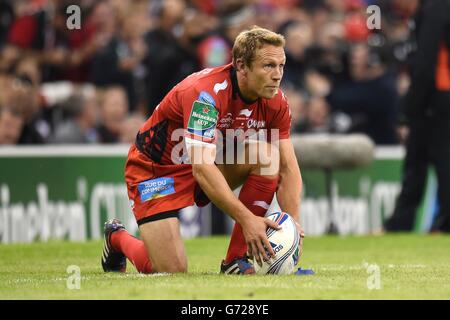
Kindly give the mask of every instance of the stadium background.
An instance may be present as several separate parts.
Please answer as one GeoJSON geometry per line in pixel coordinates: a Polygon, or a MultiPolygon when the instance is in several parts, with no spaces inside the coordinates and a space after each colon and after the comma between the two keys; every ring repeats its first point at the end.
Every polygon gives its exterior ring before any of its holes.
{"type": "MultiPolygon", "coordinates": [[[[137,230],[128,205],[123,178],[123,166],[129,144],[133,143],[137,130],[172,86],[192,72],[230,62],[230,51],[233,39],[241,31],[255,24],[282,33],[286,38],[286,68],[282,85],[290,103],[293,117],[292,134],[366,134],[377,144],[376,159],[371,166],[351,171],[339,171],[334,174],[333,194],[338,232],[342,234],[365,234],[378,231],[384,219],[391,215],[400,184],[401,165],[404,154],[396,129],[400,118],[399,101],[409,85],[408,67],[410,54],[413,50],[408,22],[414,10],[415,0],[320,0],[250,1],[116,0],[98,1],[0,0],[0,200],[0,238],[3,243],[53,239],[81,240],[100,237],[102,223],[109,217],[120,216],[132,231],[137,230]],[[381,29],[368,30],[368,5],[378,5],[381,10],[381,29]],[[69,5],[77,5],[81,10],[81,28],[70,30],[67,23],[72,14],[66,11],[69,5]]],[[[307,235],[320,235],[327,232],[330,219],[323,172],[303,169],[305,195],[302,207],[302,217],[307,235]]],[[[188,208],[182,214],[184,237],[229,232],[231,223],[210,206],[204,209],[188,208]]],[[[430,174],[428,189],[416,222],[416,232],[427,232],[434,214],[435,196],[434,176],[430,174]]]]}

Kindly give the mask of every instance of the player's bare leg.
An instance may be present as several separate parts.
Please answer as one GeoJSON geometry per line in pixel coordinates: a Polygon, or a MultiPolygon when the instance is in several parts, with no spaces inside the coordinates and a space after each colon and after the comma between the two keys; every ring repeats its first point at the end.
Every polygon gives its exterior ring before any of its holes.
{"type": "Polygon", "coordinates": [[[148,255],[153,266],[153,272],[180,273],[187,272],[187,259],[180,231],[180,226],[178,218],[172,218],[163,219],[146,223],[139,227],[140,233],[145,245],[148,255]]]}
{"type": "Polygon", "coordinates": [[[175,217],[168,217],[164,219],[148,222],[139,227],[142,240],[135,237],[128,233],[122,223],[116,219],[112,219],[105,223],[105,241],[102,256],[102,267],[105,272],[125,272],[126,266],[126,258],[131,261],[139,273],[147,274],[157,272],[174,273],[187,272],[187,261],[180,233],[179,220],[175,217]]]}
{"type": "MultiPolygon", "coordinates": [[[[179,219],[173,217],[164,219],[148,222],[139,227],[142,240],[136,239],[125,231],[115,232],[111,237],[111,244],[117,251],[123,254],[132,261],[138,271],[142,273],[164,272],[171,273],[187,272],[187,259],[180,231],[179,219]]],[[[276,188],[278,176],[278,149],[272,145],[260,141],[257,148],[253,145],[246,145],[244,152],[237,157],[236,163],[217,165],[232,190],[244,183],[239,199],[256,215],[263,216],[267,210],[264,204],[269,205],[276,188]]],[[[244,255],[248,251],[240,226],[236,225],[231,238],[230,249],[227,255],[227,260],[244,255]]]]}

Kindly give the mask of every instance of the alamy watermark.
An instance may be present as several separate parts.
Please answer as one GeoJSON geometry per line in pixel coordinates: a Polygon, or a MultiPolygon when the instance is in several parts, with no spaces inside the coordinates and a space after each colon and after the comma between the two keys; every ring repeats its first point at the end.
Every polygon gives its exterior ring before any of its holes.
{"type": "Polygon", "coordinates": [[[75,265],[69,265],[66,270],[66,273],[69,274],[69,275],[66,281],[66,285],[67,289],[72,290],[80,290],[81,288],[81,270],[79,266],[75,265]]]}
{"type": "Polygon", "coordinates": [[[363,266],[366,270],[367,274],[369,274],[369,275],[366,281],[366,285],[369,290],[380,290],[381,288],[381,273],[379,265],[375,264],[370,264],[367,262],[363,262],[363,266]]]}
{"type": "Polygon", "coordinates": [[[257,164],[261,169],[262,174],[269,175],[278,173],[280,161],[279,152],[279,129],[227,129],[222,132],[222,130],[215,130],[214,136],[214,140],[199,136],[188,139],[189,133],[184,129],[180,128],[173,131],[171,135],[171,141],[175,143],[171,153],[171,159],[174,164],[188,163],[193,164],[211,163],[220,164],[257,164]],[[214,150],[210,153],[204,152],[205,148],[214,150]],[[192,148],[196,146],[206,147],[204,148],[192,148]]]}
{"type": "MultiPolygon", "coordinates": [[[[66,14],[69,15],[66,21],[66,25],[69,30],[81,29],[81,8],[77,5],[71,5],[66,8],[66,14]]],[[[366,13],[368,16],[366,25],[369,30],[377,29],[377,30],[381,29],[381,8],[377,5],[371,5],[366,8],[366,13]]]]}
{"type": "Polygon", "coordinates": [[[370,5],[372,6],[368,6],[366,11],[367,15],[369,15],[366,22],[366,25],[369,30],[376,30],[374,29],[380,30],[381,28],[381,10],[379,6],[375,5],[370,5]]]}
{"type": "Polygon", "coordinates": [[[66,25],[69,30],[81,29],[81,8],[77,5],[71,5],[66,8],[66,14],[68,14],[69,15],[66,21],[66,25]]]}

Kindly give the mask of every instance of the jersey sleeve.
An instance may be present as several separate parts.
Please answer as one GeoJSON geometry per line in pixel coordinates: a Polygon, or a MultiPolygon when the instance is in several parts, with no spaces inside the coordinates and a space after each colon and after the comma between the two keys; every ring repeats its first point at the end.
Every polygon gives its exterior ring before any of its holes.
{"type": "Polygon", "coordinates": [[[183,114],[183,121],[184,135],[186,146],[199,145],[215,147],[216,137],[216,130],[219,114],[218,106],[210,93],[205,90],[200,90],[194,88],[183,91],[181,99],[183,114]]]}
{"type": "Polygon", "coordinates": [[[281,95],[279,104],[279,108],[277,112],[275,112],[274,116],[271,122],[270,129],[279,129],[279,139],[288,139],[290,136],[291,124],[292,118],[291,113],[287,99],[284,93],[280,89],[279,94],[281,95]]]}

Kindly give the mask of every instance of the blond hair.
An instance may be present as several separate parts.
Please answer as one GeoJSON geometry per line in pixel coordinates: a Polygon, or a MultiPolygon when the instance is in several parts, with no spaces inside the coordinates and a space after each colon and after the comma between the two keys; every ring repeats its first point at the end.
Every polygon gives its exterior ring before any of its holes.
{"type": "Polygon", "coordinates": [[[271,45],[279,47],[284,47],[285,43],[284,36],[263,28],[254,25],[251,29],[241,32],[236,38],[232,49],[233,65],[235,68],[237,59],[242,59],[245,65],[250,67],[253,60],[255,56],[255,52],[259,49],[266,45],[271,45]]]}

